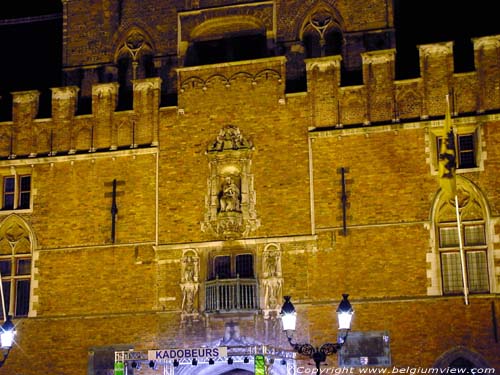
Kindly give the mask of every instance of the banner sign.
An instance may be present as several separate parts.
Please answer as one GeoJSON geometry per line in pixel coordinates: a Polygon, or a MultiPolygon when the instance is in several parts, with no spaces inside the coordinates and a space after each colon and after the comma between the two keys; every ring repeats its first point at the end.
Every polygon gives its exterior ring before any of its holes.
{"type": "Polygon", "coordinates": [[[254,360],[254,370],[255,375],[266,375],[266,371],[265,358],[263,355],[255,355],[254,360]]]}
{"type": "Polygon", "coordinates": [[[148,352],[148,360],[165,360],[182,359],[205,358],[210,358],[227,357],[227,347],[215,347],[213,348],[196,348],[172,349],[150,350],[148,352]]]}
{"type": "Polygon", "coordinates": [[[114,375],[124,375],[124,362],[120,362],[122,361],[118,362],[115,362],[114,367],[114,375]]]}

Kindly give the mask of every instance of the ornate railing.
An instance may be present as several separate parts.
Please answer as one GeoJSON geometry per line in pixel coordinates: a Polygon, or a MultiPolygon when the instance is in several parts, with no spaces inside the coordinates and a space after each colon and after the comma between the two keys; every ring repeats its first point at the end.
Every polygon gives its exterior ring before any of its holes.
{"type": "Polygon", "coordinates": [[[245,279],[238,278],[234,279],[216,279],[205,282],[205,312],[230,312],[246,310],[258,310],[258,283],[256,279],[245,279]]]}

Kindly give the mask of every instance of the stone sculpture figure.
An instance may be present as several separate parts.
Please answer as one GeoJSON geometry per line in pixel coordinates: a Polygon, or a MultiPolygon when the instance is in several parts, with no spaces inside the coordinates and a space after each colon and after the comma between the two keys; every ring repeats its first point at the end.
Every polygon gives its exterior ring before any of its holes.
{"type": "Polygon", "coordinates": [[[224,180],[222,187],[220,201],[220,212],[229,212],[233,211],[238,212],[240,211],[240,189],[234,181],[232,177],[226,176],[224,180]]]}

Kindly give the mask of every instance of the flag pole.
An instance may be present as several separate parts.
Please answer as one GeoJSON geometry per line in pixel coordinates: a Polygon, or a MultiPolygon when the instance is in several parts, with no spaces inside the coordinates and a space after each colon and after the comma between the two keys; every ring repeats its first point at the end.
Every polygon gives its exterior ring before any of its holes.
{"type": "Polygon", "coordinates": [[[464,299],[465,305],[469,305],[468,296],[468,286],[465,263],[466,262],[461,232],[461,225],[459,209],[458,200],[458,196],[459,195],[455,194],[455,206],[456,212],[457,224],[459,243],[460,254],[462,274],[463,285],[464,299]]]}
{"type": "Polygon", "coordinates": [[[469,305],[468,296],[468,286],[466,268],[466,260],[463,245],[461,230],[460,213],[459,209],[458,196],[456,186],[456,157],[455,134],[451,119],[450,102],[449,95],[446,95],[446,112],[444,124],[444,134],[440,148],[439,159],[439,170],[440,184],[446,199],[454,200],[456,215],[459,242],[460,258],[465,304],[469,305]]]}
{"type": "MultiPolygon", "coordinates": [[[[459,208],[458,197],[456,186],[456,180],[455,173],[453,173],[454,191],[454,199],[456,215],[459,244],[460,257],[462,276],[463,285],[464,301],[465,305],[469,305],[468,296],[468,284],[466,270],[466,261],[465,254],[463,246],[463,241],[461,231],[461,224],[459,208]]],[[[454,129],[451,124],[451,119],[450,100],[449,95],[446,95],[447,113],[446,115],[448,123],[453,133],[453,140],[455,137],[455,133],[454,129]]],[[[453,141],[453,149],[455,147],[455,143],[453,141]]],[[[456,152],[455,149],[453,151],[456,152]]]]}

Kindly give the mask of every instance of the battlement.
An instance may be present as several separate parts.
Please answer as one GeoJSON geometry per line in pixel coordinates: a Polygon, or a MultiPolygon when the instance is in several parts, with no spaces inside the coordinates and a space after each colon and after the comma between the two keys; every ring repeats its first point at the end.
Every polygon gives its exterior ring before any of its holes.
{"type": "MultiPolygon", "coordinates": [[[[395,49],[366,52],[362,54],[362,68],[363,84],[354,86],[341,86],[341,56],[330,56],[306,60],[307,92],[303,100],[289,101],[289,105],[300,105],[302,111],[311,111],[315,127],[368,125],[441,116],[445,113],[445,94],[452,94],[452,109],[455,114],[500,110],[500,35],[473,38],[475,70],[467,73],[453,73],[453,42],[419,45],[420,78],[395,81],[395,49]]],[[[36,91],[13,92],[12,121],[0,123],[0,158],[51,156],[64,153],[92,152],[144,145],[155,146],[159,144],[161,78],[150,78],[133,81],[133,110],[116,111],[118,99],[118,83],[97,84],[92,87],[92,114],[75,115],[77,111],[79,87],[70,86],[51,89],[52,116],[48,119],[37,119],[40,92],[36,91]]],[[[178,113],[200,113],[220,110],[237,111],[242,104],[257,107],[287,103],[285,57],[270,58],[177,69],[178,113]]],[[[167,121],[176,121],[174,116],[167,121]]]]}

